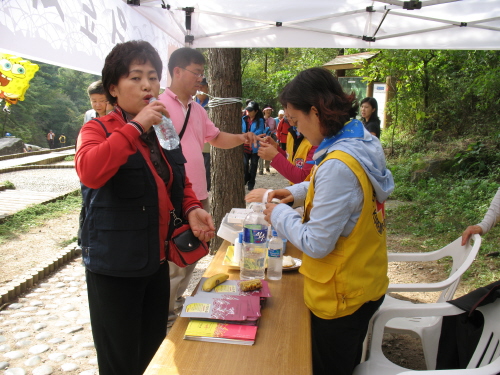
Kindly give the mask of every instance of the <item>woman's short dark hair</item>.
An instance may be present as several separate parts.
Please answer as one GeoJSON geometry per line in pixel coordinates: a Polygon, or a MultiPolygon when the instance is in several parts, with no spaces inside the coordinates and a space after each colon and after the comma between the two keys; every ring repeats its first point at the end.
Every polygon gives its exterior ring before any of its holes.
{"type": "Polygon", "coordinates": [[[156,49],[148,42],[140,40],[135,40],[117,44],[106,57],[104,66],[102,70],[102,81],[106,97],[110,104],[116,104],[116,98],[110,94],[110,89],[111,85],[117,85],[120,78],[124,76],[128,76],[130,65],[134,62],[143,64],[149,61],[156,70],[159,80],[161,80],[163,65],[160,57],[156,49]]]}
{"type": "Polygon", "coordinates": [[[105,95],[105,93],[101,79],[90,84],[87,90],[88,96],[95,94],[105,95]]]}
{"type": "MultiPolygon", "coordinates": [[[[368,103],[375,111],[371,114],[369,119],[370,121],[374,120],[378,120],[379,122],[378,111],[378,104],[376,99],[372,97],[367,97],[360,101],[360,106],[364,103],[368,103]]],[[[365,124],[366,120],[364,118],[362,119],[365,124]]]]}
{"type": "Polygon", "coordinates": [[[313,106],[317,109],[320,121],[321,131],[322,135],[326,137],[330,137],[336,134],[341,130],[345,123],[356,116],[358,107],[354,93],[347,95],[343,90],[337,79],[330,71],[323,68],[311,68],[301,72],[291,81],[287,84],[279,96],[279,100],[282,106],[286,108],[288,104],[301,111],[308,114],[313,106]]]}
{"type": "Polygon", "coordinates": [[[202,53],[195,49],[185,47],[177,49],[173,52],[169,58],[168,65],[168,69],[172,78],[173,76],[173,71],[175,67],[185,68],[191,64],[196,64],[205,65],[205,59],[202,53]]]}

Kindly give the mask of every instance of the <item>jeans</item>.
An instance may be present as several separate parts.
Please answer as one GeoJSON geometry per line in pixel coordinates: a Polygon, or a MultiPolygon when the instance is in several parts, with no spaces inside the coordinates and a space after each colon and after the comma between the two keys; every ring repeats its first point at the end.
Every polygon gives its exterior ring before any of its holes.
{"type": "Polygon", "coordinates": [[[244,166],[245,186],[248,182],[248,190],[252,190],[254,188],[257,171],[258,165],[259,157],[257,153],[248,154],[244,152],[244,166]]]}

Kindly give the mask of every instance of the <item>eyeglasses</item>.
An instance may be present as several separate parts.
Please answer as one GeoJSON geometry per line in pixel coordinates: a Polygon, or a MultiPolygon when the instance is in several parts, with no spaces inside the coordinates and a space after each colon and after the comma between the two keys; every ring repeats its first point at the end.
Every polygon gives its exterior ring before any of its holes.
{"type": "Polygon", "coordinates": [[[202,73],[197,73],[192,71],[185,68],[180,68],[187,71],[193,74],[197,77],[200,78],[204,78],[204,74],[202,73]]]}

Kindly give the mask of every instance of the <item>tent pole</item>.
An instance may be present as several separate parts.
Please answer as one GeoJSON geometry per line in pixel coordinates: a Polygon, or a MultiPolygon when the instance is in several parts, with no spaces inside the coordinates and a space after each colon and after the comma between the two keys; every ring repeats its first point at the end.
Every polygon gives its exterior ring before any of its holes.
{"type": "Polygon", "coordinates": [[[194,7],[186,7],[181,9],[185,11],[186,15],[185,22],[186,31],[185,40],[185,42],[186,47],[192,47],[193,41],[194,43],[194,37],[191,33],[191,28],[192,14],[194,11],[194,7]]]}

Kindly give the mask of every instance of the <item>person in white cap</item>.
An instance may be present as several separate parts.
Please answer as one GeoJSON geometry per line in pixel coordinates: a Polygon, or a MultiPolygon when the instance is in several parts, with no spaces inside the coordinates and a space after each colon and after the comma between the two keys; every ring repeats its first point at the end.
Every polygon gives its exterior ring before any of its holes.
{"type": "Polygon", "coordinates": [[[278,117],[274,118],[276,123],[277,126],[281,120],[285,115],[285,111],[283,110],[279,110],[278,115],[278,117]]]}

